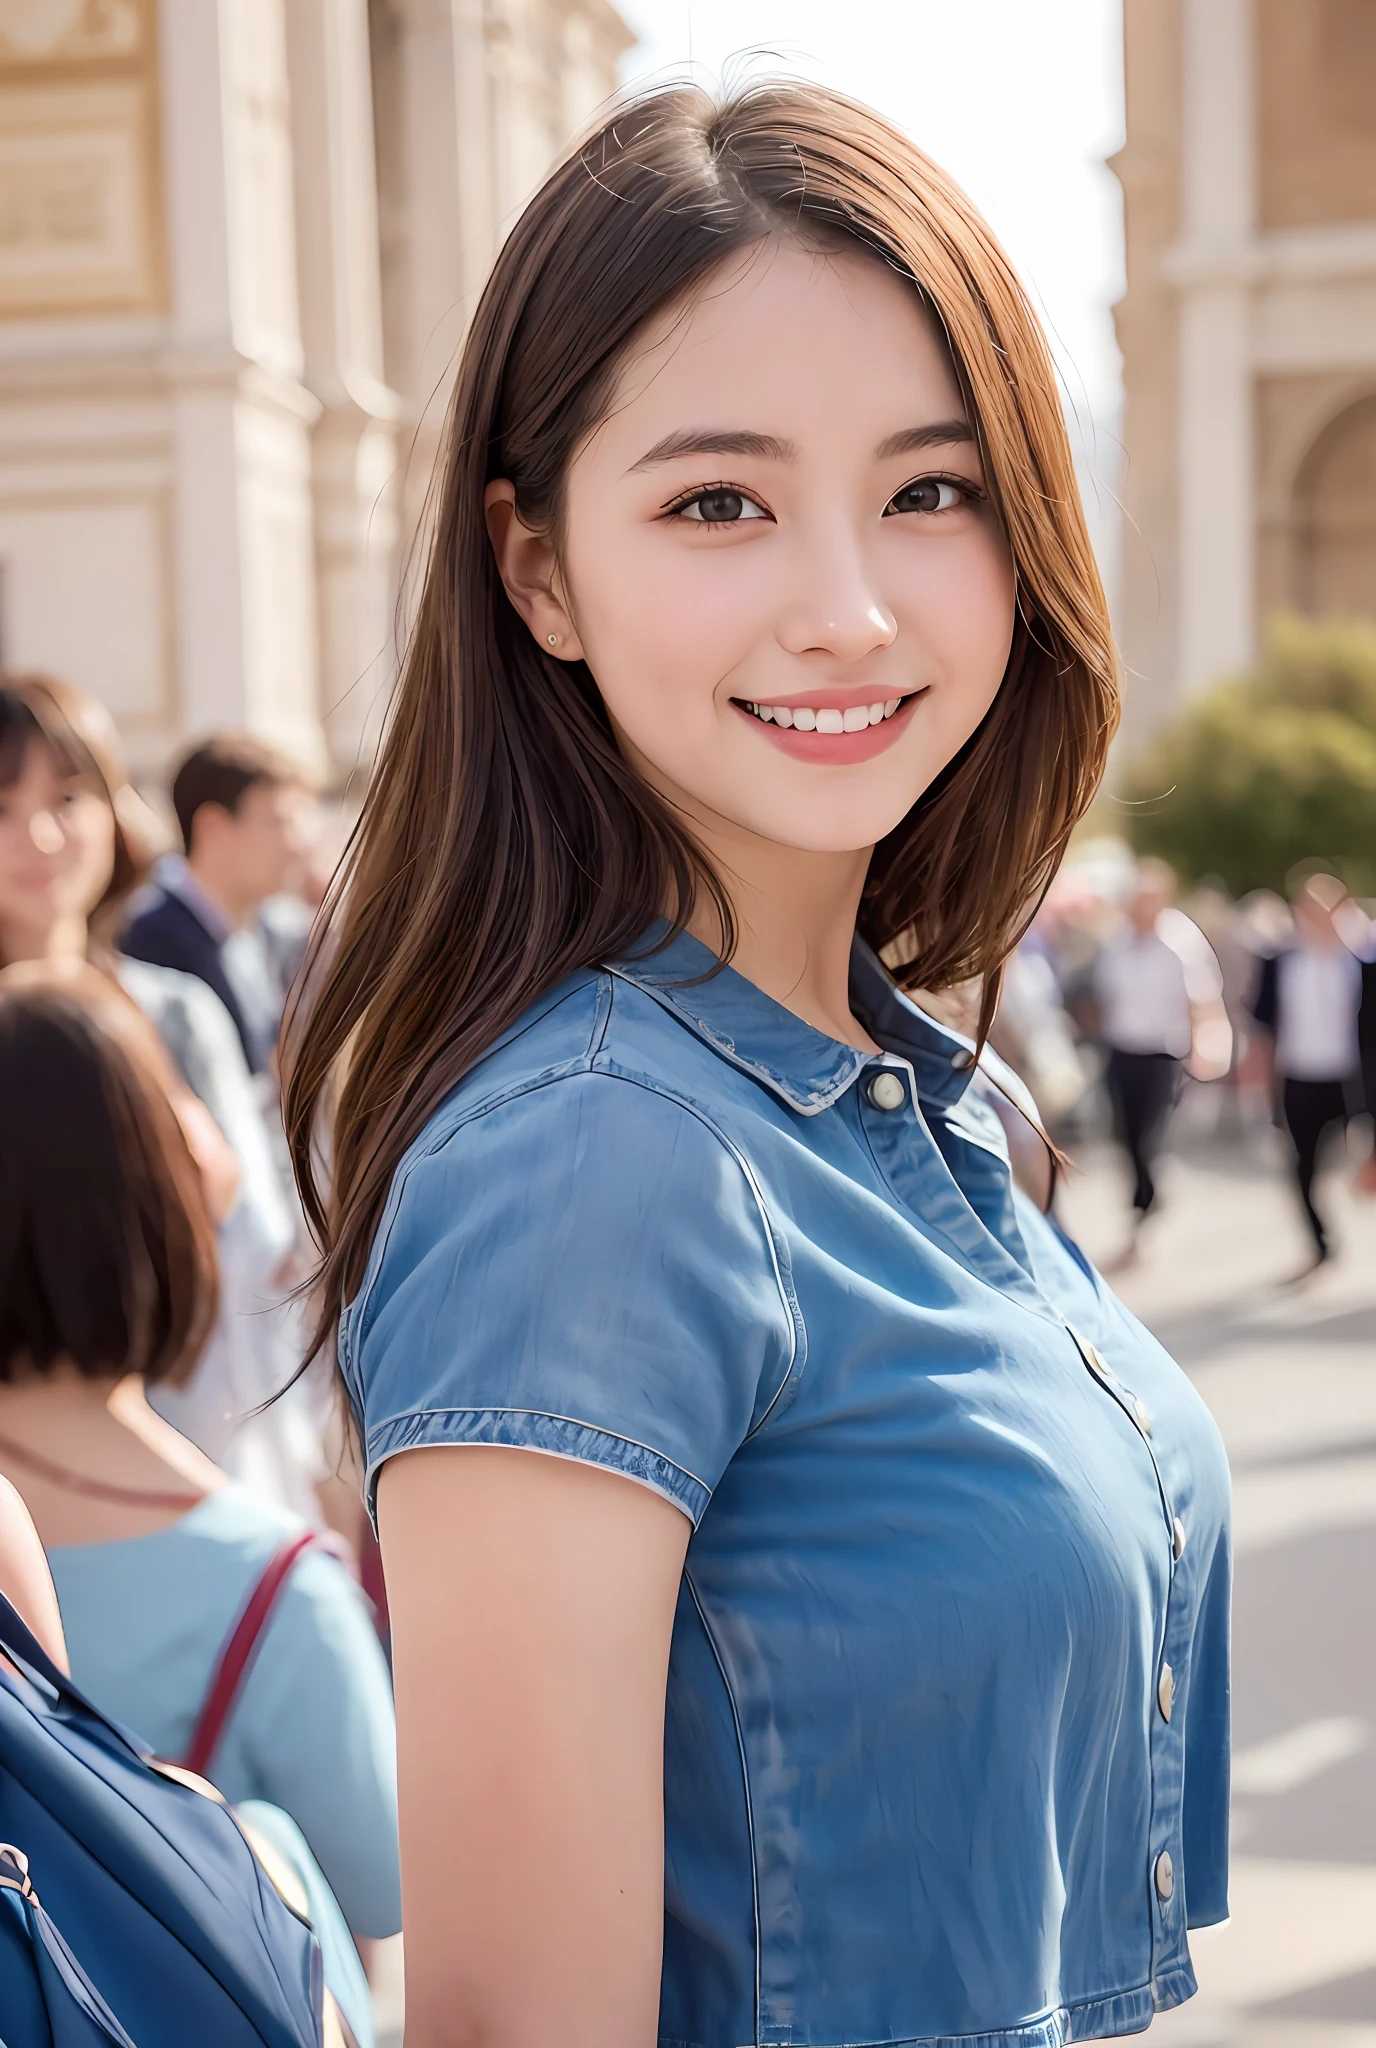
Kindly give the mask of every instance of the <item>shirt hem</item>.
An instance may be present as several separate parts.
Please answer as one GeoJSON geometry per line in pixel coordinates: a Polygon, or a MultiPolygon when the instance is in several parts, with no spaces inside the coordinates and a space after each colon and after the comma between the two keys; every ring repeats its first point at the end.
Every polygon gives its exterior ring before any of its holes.
{"type": "MultiPolygon", "coordinates": [[[[1197,1987],[1192,1967],[1187,1960],[1159,1972],[1151,1984],[1062,2007],[1033,2020],[999,2029],[970,2032],[874,2037],[818,2037],[798,2026],[761,2027],[756,2041],[743,2048],[1069,2048],[1073,2045],[1146,2031],[1155,2013],[1175,2007],[1194,1995],[1197,1987]]],[[[657,2048],[707,2048],[707,2044],[661,2034],[657,2048]]]]}
{"type": "Polygon", "coordinates": [[[603,1467],[649,1488],[681,1510],[696,1527],[711,1497],[708,1486],[652,1448],[579,1420],[534,1410],[483,1408],[430,1410],[391,1419],[368,1433],[365,1495],[370,1515],[376,1525],[376,1486],[381,1467],[390,1457],[409,1449],[448,1445],[473,1445],[520,1449],[603,1467]]]}

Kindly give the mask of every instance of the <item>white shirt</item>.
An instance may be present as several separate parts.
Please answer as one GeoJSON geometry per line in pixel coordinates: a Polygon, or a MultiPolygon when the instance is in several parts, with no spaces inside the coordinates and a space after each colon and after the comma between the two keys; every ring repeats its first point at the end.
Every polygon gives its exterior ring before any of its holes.
{"type": "Polygon", "coordinates": [[[1191,1007],[1221,1001],[1223,977],[1216,956],[1200,929],[1178,909],[1164,910],[1151,933],[1139,934],[1130,928],[1104,946],[1099,958],[1095,977],[1101,1017],[1101,1034],[1111,1048],[1130,1053],[1165,1053],[1181,1060],[1190,1054],[1192,1042],[1191,1007]]]}
{"type": "Polygon", "coordinates": [[[1300,1080],[1346,1080],[1360,1069],[1357,1025],[1362,983],[1361,963],[1345,946],[1322,949],[1301,944],[1281,956],[1278,962],[1276,1056],[1278,1071],[1285,1077],[1300,1080]]]}

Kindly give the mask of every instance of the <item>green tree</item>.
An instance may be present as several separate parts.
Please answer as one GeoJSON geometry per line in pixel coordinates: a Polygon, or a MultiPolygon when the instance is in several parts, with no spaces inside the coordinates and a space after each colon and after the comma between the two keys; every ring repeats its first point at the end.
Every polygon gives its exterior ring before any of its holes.
{"type": "Polygon", "coordinates": [[[1184,710],[1130,766],[1119,791],[1128,804],[1128,832],[1136,850],[1165,858],[1190,881],[1217,874],[1237,895],[1256,887],[1282,888],[1289,869],[1314,856],[1334,865],[1358,894],[1376,893],[1376,626],[1281,616],[1271,626],[1262,660],[1252,673],[1220,684],[1184,710]]]}

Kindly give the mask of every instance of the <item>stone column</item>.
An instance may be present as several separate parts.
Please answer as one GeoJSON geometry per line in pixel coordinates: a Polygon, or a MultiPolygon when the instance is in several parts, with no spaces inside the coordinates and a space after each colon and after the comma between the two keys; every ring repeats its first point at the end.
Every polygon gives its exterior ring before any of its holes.
{"type": "Polygon", "coordinates": [[[171,396],[173,565],[180,727],[190,736],[224,725],[247,725],[310,759],[321,760],[309,435],[321,408],[302,382],[284,24],[280,0],[160,0],[164,173],[168,223],[169,317],[163,372],[171,396]]]}
{"type": "Polygon", "coordinates": [[[1180,687],[1187,695],[1250,661],[1254,646],[1253,394],[1251,357],[1252,289],[1249,276],[1256,193],[1253,0],[1183,0],[1183,242],[1174,263],[1181,292],[1179,340],[1180,687]]]}
{"type": "Polygon", "coordinates": [[[420,529],[459,347],[496,249],[488,72],[483,0],[373,0],[379,195],[382,218],[384,329],[388,381],[399,394],[403,405],[402,523],[410,553],[405,567],[414,573],[424,551],[409,544],[420,529]]]}
{"type": "Polygon", "coordinates": [[[311,443],[321,703],[331,759],[343,773],[370,759],[377,737],[375,716],[391,679],[394,632],[392,597],[396,528],[393,488],[399,401],[384,383],[380,263],[367,0],[286,0],[295,180],[297,264],[305,384],[322,408],[311,443]]]}

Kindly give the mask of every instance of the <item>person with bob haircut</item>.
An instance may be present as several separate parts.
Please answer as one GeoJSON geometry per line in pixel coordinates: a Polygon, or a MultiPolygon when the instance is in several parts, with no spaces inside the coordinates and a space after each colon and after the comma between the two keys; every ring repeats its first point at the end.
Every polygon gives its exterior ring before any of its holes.
{"type": "Polygon", "coordinates": [[[679,86],[631,100],[556,169],[512,228],[474,315],[456,385],[427,577],[383,752],[285,1038],[285,1105],[302,1188],[322,1243],[317,1343],[334,1342],[361,1427],[391,1606],[398,1711],[409,2048],[671,2048],[850,2042],[1034,2048],[1134,2032],[1194,1990],[1186,1930],[1226,1915],[1228,1479],[1218,1434],[1182,1372],[1107,1291],[1041,1201],[1014,1183],[995,1098],[1031,1102],[982,1045],[1005,964],[1098,785],[1117,713],[1115,662],[1048,351],[1025,294],[987,227],[946,174],[881,117],[817,87],[757,82],[720,101],[679,86]],[[981,981],[975,1039],[942,1026],[915,996],[981,981]]]}
{"type": "MultiPolygon", "coordinates": [[[[115,986],[89,968],[0,979],[0,1473],[22,1493],[49,1558],[73,1677],[98,1706],[174,1763],[187,1758],[223,1647],[273,1557],[301,1524],[260,1504],[152,1410],[144,1389],[185,1378],[215,1321],[218,1289],[215,1234],[198,1169],[166,1093],[173,1070],[147,1020],[115,986]]],[[[399,1930],[394,1728],[389,1676],[367,1609],[346,1567],[323,1549],[308,1550],[293,1564],[207,1767],[231,1803],[267,1802],[291,1816],[357,1937],[382,1938],[399,1930]]]]}

